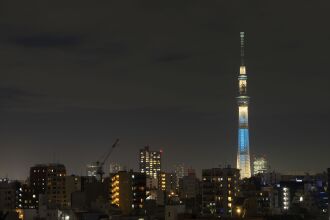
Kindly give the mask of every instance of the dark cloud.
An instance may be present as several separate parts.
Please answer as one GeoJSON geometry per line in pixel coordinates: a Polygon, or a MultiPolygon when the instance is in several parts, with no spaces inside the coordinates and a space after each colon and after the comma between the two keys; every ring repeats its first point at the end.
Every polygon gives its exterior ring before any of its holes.
{"type": "Polygon", "coordinates": [[[23,101],[30,97],[32,97],[37,96],[31,92],[24,90],[12,87],[11,89],[10,87],[2,88],[4,87],[0,88],[0,103],[7,105],[11,103],[18,103],[23,101]]]}
{"type": "Polygon", "coordinates": [[[124,43],[118,42],[108,42],[106,43],[98,46],[90,47],[79,49],[75,52],[81,64],[82,65],[86,65],[91,66],[98,65],[102,64],[106,62],[110,62],[112,63],[117,60],[122,58],[126,55],[128,54],[129,50],[128,46],[124,43]]]}
{"type": "Polygon", "coordinates": [[[43,98],[46,96],[34,92],[14,87],[0,87],[0,103],[1,111],[26,111],[30,109],[33,104],[32,103],[37,99],[43,98]]]}
{"type": "Polygon", "coordinates": [[[2,99],[2,101],[9,101],[14,100],[14,101],[22,98],[32,96],[33,94],[27,91],[16,88],[11,88],[7,87],[9,88],[0,88],[0,99],[2,99]]]}
{"type": "Polygon", "coordinates": [[[183,61],[189,58],[189,56],[185,54],[173,53],[154,53],[153,56],[153,61],[156,63],[176,62],[183,61]]]}
{"type": "Polygon", "coordinates": [[[82,39],[80,37],[74,36],[66,36],[58,34],[36,34],[38,35],[26,36],[19,36],[11,37],[9,38],[9,42],[15,44],[19,46],[35,48],[56,48],[71,47],[76,46],[82,43],[82,39]]]}

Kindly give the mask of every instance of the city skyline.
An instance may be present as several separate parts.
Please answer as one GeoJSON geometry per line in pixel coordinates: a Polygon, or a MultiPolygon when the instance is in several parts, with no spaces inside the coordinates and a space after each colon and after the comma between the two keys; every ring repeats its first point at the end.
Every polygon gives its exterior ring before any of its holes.
{"type": "Polygon", "coordinates": [[[329,165],[328,126],[330,105],[326,100],[330,99],[328,65],[330,45],[330,31],[326,28],[329,15],[324,5],[302,1],[285,2],[285,8],[278,2],[265,3],[252,0],[247,3],[237,4],[233,2],[176,2],[174,8],[171,1],[164,3],[148,1],[144,4],[128,7],[125,3],[117,2],[97,4],[83,1],[66,3],[31,3],[22,2],[21,8],[12,2],[2,3],[0,17],[0,124],[0,144],[1,148],[0,177],[7,176],[12,179],[25,179],[28,174],[28,167],[41,163],[58,162],[65,164],[68,174],[84,174],[86,165],[95,161],[109,149],[113,140],[120,137],[121,143],[114,151],[110,161],[138,170],[139,149],[149,144],[153,150],[163,150],[163,169],[168,170],[178,161],[194,168],[200,173],[201,169],[236,163],[237,139],[237,106],[235,100],[237,88],[237,73],[239,64],[239,31],[246,31],[248,57],[246,59],[249,75],[249,93],[251,97],[250,120],[252,154],[266,154],[271,168],[280,171],[324,171],[329,165]],[[315,12],[310,12],[308,4],[316,8],[315,12]]]}

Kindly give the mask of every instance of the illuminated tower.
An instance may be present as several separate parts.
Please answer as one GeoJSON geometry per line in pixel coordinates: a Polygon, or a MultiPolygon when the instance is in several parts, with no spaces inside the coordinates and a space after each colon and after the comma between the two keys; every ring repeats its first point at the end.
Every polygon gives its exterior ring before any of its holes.
{"type": "Polygon", "coordinates": [[[238,140],[237,164],[237,168],[240,169],[240,178],[247,178],[251,177],[250,153],[249,150],[249,140],[248,117],[248,110],[249,98],[247,95],[247,81],[246,68],[244,62],[244,32],[240,32],[241,44],[241,61],[240,70],[238,78],[239,86],[239,95],[237,99],[239,114],[238,140]]]}

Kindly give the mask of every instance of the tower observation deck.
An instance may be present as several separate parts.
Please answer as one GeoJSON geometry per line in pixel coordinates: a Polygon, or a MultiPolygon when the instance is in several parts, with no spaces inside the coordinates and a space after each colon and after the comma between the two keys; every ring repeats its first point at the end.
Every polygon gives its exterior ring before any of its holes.
{"type": "Polygon", "coordinates": [[[250,153],[249,144],[249,133],[248,120],[248,116],[249,96],[247,96],[247,77],[246,68],[244,60],[244,41],[245,33],[240,31],[241,47],[241,64],[239,70],[238,82],[239,94],[237,98],[239,118],[238,123],[238,140],[237,163],[237,169],[240,169],[240,178],[247,178],[251,177],[250,153]]]}

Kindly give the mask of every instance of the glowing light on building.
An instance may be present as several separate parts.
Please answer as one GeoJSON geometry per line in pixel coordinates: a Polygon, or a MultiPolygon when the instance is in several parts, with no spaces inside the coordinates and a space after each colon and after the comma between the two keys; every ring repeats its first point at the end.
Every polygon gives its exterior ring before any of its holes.
{"type": "Polygon", "coordinates": [[[167,190],[166,189],[166,174],[165,173],[161,173],[160,176],[160,189],[163,191],[167,190]]]}
{"type": "Polygon", "coordinates": [[[247,94],[247,82],[246,67],[244,63],[244,32],[240,32],[241,42],[241,62],[240,71],[238,79],[239,83],[239,97],[237,97],[238,106],[239,112],[239,117],[238,140],[237,164],[237,169],[240,169],[240,178],[247,178],[251,177],[250,153],[249,150],[249,140],[248,117],[248,111],[249,97],[245,94],[247,94]]]}
{"type": "Polygon", "coordinates": [[[24,211],[21,209],[16,209],[16,211],[18,215],[19,220],[23,220],[24,218],[24,211]]]}
{"type": "Polygon", "coordinates": [[[111,203],[119,207],[119,198],[120,200],[119,193],[120,192],[119,185],[119,175],[116,175],[112,177],[112,185],[111,194],[112,192],[111,199],[111,203]]]}
{"type": "Polygon", "coordinates": [[[242,211],[241,208],[237,207],[236,210],[237,215],[240,216],[242,211]]]}
{"type": "Polygon", "coordinates": [[[289,209],[290,203],[290,192],[289,188],[285,187],[283,187],[282,190],[282,199],[283,197],[282,201],[283,199],[282,204],[283,210],[285,210],[285,211],[289,209]]]}

